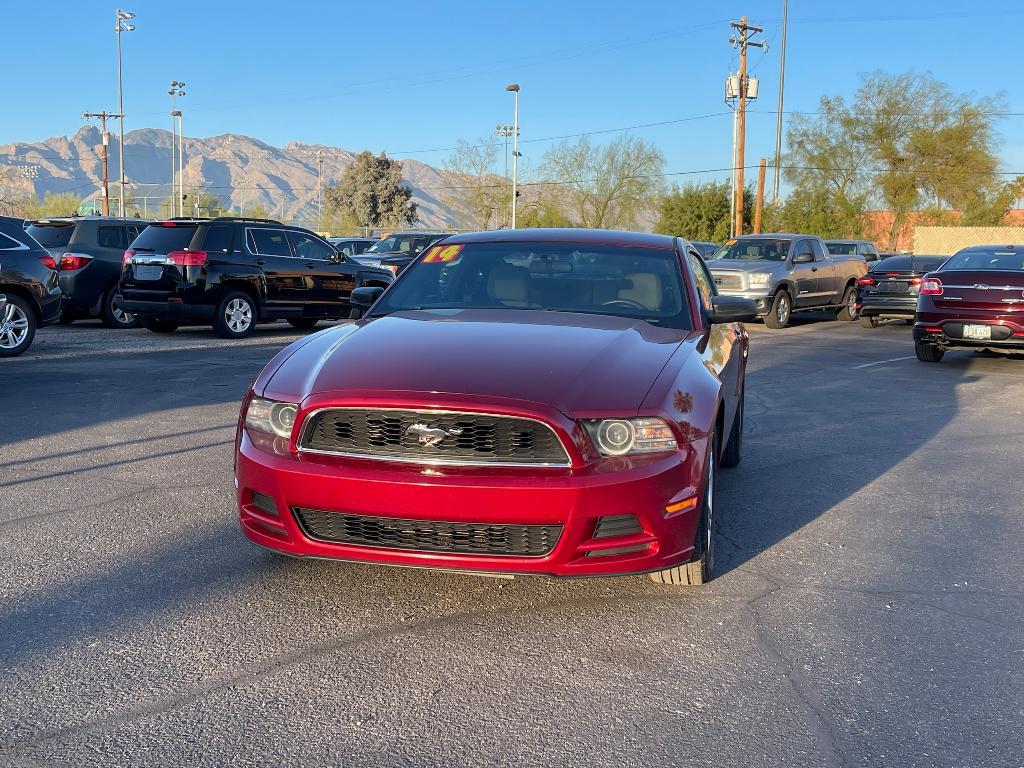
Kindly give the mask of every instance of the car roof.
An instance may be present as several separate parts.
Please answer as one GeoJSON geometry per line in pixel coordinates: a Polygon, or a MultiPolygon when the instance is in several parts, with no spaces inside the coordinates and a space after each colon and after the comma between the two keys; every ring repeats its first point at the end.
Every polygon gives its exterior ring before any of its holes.
{"type": "Polygon", "coordinates": [[[100,222],[133,223],[148,224],[152,220],[129,217],[99,216],[82,216],[80,217],[44,217],[30,221],[30,225],[39,225],[58,224],[63,225],[76,224],[86,222],[100,222]]]}
{"type": "Polygon", "coordinates": [[[676,237],[668,235],[615,230],[576,228],[527,228],[525,229],[507,229],[455,234],[445,240],[450,243],[539,242],[555,242],[600,245],[617,245],[666,249],[673,249],[676,237]]]}
{"type": "Polygon", "coordinates": [[[737,240],[741,240],[757,238],[786,239],[808,238],[821,239],[816,235],[797,233],[769,232],[771,233],[762,233],[756,234],[750,233],[738,236],[730,239],[737,240]]]}
{"type": "Polygon", "coordinates": [[[988,245],[976,245],[966,247],[957,252],[960,253],[970,251],[987,251],[995,249],[1024,250],[1024,244],[992,244],[988,245]]]}

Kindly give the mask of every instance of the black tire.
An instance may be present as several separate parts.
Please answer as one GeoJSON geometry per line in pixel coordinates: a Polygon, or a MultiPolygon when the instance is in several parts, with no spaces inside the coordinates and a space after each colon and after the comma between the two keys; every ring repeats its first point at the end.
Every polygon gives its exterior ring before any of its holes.
{"type": "Polygon", "coordinates": [[[309,330],[315,327],[319,321],[318,319],[314,318],[293,318],[286,321],[293,327],[299,330],[309,330]]]}
{"type": "Polygon", "coordinates": [[[744,423],[745,401],[745,386],[741,391],[737,404],[736,412],[727,442],[721,458],[721,465],[726,468],[734,468],[740,464],[742,456],[742,446],[744,423]]]}
{"type": "Polygon", "coordinates": [[[837,320],[844,321],[854,321],[858,319],[859,313],[856,307],[857,296],[857,292],[854,286],[847,286],[843,299],[842,307],[837,314],[837,320]]]}
{"type": "Polygon", "coordinates": [[[248,337],[254,330],[257,320],[257,309],[253,298],[247,293],[240,291],[228,292],[219,304],[213,318],[213,328],[219,337],[229,339],[240,339],[248,337]]]}
{"type": "Polygon", "coordinates": [[[772,329],[781,329],[787,327],[790,321],[792,312],[792,300],[787,290],[781,289],[774,296],[768,313],[764,319],[765,326],[772,329]]]}
{"type": "Polygon", "coordinates": [[[26,351],[32,343],[37,327],[35,312],[25,300],[18,296],[10,294],[6,294],[7,301],[4,309],[0,314],[0,358],[15,357],[26,351]]]}
{"type": "Polygon", "coordinates": [[[873,316],[869,317],[861,315],[858,319],[861,327],[868,329],[873,329],[877,327],[879,323],[879,319],[873,316]]]}
{"type": "Polygon", "coordinates": [[[66,312],[62,312],[59,318],[58,323],[59,325],[66,326],[70,325],[78,319],[80,318],[73,314],[66,312]]]}
{"type": "Polygon", "coordinates": [[[660,584],[695,586],[706,584],[714,578],[714,543],[717,517],[714,513],[714,488],[715,468],[718,446],[718,437],[716,433],[708,455],[700,522],[697,534],[697,552],[693,560],[671,568],[648,574],[653,581],[660,584]]]}
{"type": "Polygon", "coordinates": [[[941,361],[944,355],[945,350],[937,345],[927,342],[915,342],[915,352],[918,360],[923,362],[936,363],[941,361]]]}
{"type": "Polygon", "coordinates": [[[113,303],[114,299],[117,294],[117,286],[113,285],[104,295],[101,313],[101,322],[105,327],[117,329],[131,329],[139,327],[139,320],[133,315],[122,310],[115,308],[113,303]]]}
{"type": "Polygon", "coordinates": [[[153,317],[143,317],[139,319],[141,326],[154,333],[170,333],[176,330],[180,326],[176,322],[153,317]]]}

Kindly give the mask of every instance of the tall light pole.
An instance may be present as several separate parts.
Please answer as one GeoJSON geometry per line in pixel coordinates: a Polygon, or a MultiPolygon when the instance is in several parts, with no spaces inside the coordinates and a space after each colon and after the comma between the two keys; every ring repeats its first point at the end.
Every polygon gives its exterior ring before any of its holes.
{"type": "Polygon", "coordinates": [[[119,123],[119,170],[120,174],[119,193],[119,213],[122,217],[125,215],[124,196],[126,179],[124,163],[124,121],[122,71],[121,38],[121,33],[133,31],[136,27],[128,21],[134,18],[136,14],[117,8],[115,28],[117,43],[118,98],[118,112],[121,116],[119,123]]]}
{"type": "Polygon", "coordinates": [[[779,202],[779,188],[782,136],[784,87],[788,10],[788,0],[784,0],[783,16],[781,38],[781,49],[779,83],[778,106],[777,116],[773,187],[773,202],[779,202]]]}
{"type": "MultiPolygon", "coordinates": [[[[175,176],[175,119],[177,116],[179,127],[182,114],[176,105],[176,97],[186,95],[184,89],[185,83],[181,81],[172,80],[168,92],[171,97],[172,103],[171,116],[172,134],[170,146],[171,146],[171,183],[169,197],[171,201],[172,214],[173,216],[173,200],[175,192],[175,186],[174,182],[175,176]]],[[[183,215],[181,211],[181,197],[179,194],[179,215],[183,215]]],[[[181,162],[180,143],[179,144],[179,170],[181,162]]]]}
{"type": "Polygon", "coordinates": [[[518,137],[519,133],[518,116],[518,111],[520,87],[517,83],[507,85],[506,90],[514,94],[513,150],[512,194],[511,205],[511,228],[516,229],[517,211],[517,197],[518,195],[517,184],[518,160],[519,156],[518,149],[518,137]]]}
{"type": "Polygon", "coordinates": [[[318,174],[318,184],[317,207],[318,212],[317,221],[317,228],[319,232],[323,229],[322,218],[322,192],[323,188],[322,181],[323,159],[323,152],[319,148],[316,153],[316,158],[318,174]]]}
{"type": "MultiPolygon", "coordinates": [[[[497,124],[495,130],[495,136],[504,139],[504,171],[503,178],[507,184],[509,178],[508,169],[508,140],[513,134],[513,126],[505,124],[497,124]]],[[[507,226],[509,221],[509,211],[507,206],[506,210],[502,218],[502,227],[507,226]]]]}

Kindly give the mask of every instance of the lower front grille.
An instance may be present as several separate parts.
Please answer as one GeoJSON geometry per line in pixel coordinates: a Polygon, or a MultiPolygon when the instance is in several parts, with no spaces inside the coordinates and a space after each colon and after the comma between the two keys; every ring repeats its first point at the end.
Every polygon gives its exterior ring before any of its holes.
{"type": "Polygon", "coordinates": [[[562,529],[561,525],[537,525],[466,523],[369,516],[293,507],[295,519],[305,535],[312,539],[329,543],[344,544],[412,551],[439,552],[458,554],[539,557],[549,554],[558,542],[562,529]]]}

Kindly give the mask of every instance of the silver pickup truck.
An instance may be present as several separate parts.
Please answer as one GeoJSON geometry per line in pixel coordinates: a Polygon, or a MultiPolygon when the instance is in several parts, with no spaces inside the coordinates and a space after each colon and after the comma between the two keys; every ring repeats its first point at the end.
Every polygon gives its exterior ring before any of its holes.
{"type": "Polygon", "coordinates": [[[719,292],[726,295],[736,295],[754,300],[759,314],[769,328],[783,328],[788,325],[793,311],[805,309],[839,309],[838,319],[851,321],[858,319],[856,280],[868,271],[867,263],[861,255],[831,255],[820,237],[797,234],[769,234],[765,235],[746,235],[727,241],[706,263],[719,292]]]}

